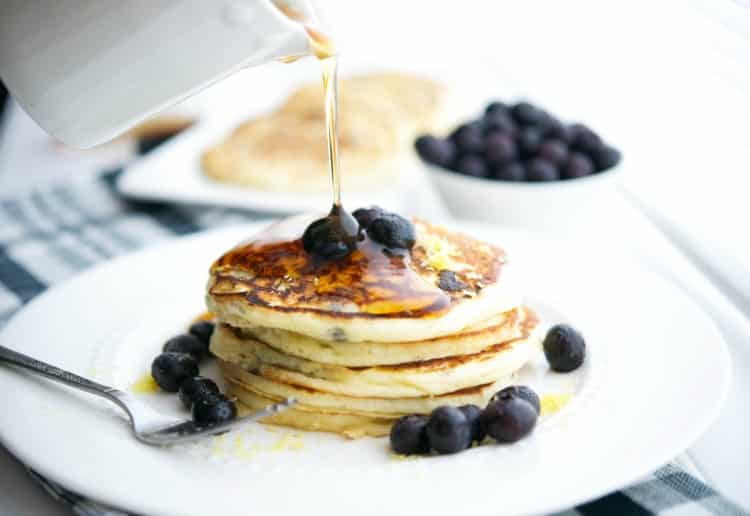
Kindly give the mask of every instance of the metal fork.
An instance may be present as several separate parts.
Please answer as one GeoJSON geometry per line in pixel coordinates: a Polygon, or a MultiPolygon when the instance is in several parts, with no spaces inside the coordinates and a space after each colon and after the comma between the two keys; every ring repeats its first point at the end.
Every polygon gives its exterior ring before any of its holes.
{"type": "Polygon", "coordinates": [[[271,405],[244,417],[223,423],[202,425],[189,421],[168,417],[160,413],[130,394],[90,380],[4,347],[0,345],[0,362],[5,362],[36,373],[69,386],[100,396],[116,404],[127,414],[133,434],[141,442],[152,445],[167,445],[194,440],[203,436],[223,433],[234,427],[250,421],[255,421],[284,410],[296,404],[296,400],[288,397],[284,402],[271,405]]]}

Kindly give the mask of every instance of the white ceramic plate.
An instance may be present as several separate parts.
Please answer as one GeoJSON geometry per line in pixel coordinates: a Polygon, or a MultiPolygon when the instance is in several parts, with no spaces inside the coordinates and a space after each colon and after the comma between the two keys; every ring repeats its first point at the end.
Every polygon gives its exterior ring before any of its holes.
{"type": "MultiPolygon", "coordinates": [[[[0,366],[1,438],[10,449],[39,472],[97,500],[147,515],[352,514],[531,514],[563,509],[622,487],[673,458],[690,445],[717,415],[729,385],[729,358],[724,344],[714,325],[685,295],[652,273],[592,249],[571,249],[563,242],[543,240],[536,236],[468,225],[463,229],[506,247],[525,285],[529,303],[539,310],[547,323],[570,321],[585,333],[589,351],[585,367],[570,375],[549,373],[541,359],[523,372],[519,381],[530,382],[540,393],[572,393],[572,401],[557,414],[543,419],[531,437],[511,446],[487,445],[452,456],[402,460],[388,453],[387,439],[344,440],[334,436],[252,425],[222,437],[179,448],[159,449],[136,443],[119,414],[103,402],[17,371],[0,366]]],[[[257,225],[194,236],[108,263],[44,294],[14,318],[0,336],[0,343],[70,370],[126,389],[146,372],[165,338],[180,331],[202,308],[202,294],[209,264],[218,254],[257,229],[257,225]]],[[[175,396],[148,393],[144,397],[167,412],[180,413],[175,396]]]]}
{"type": "MultiPolygon", "coordinates": [[[[273,110],[297,86],[318,80],[319,74],[317,63],[302,61],[292,66],[282,65],[263,67],[261,74],[258,70],[246,70],[227,84],[219,85],[226,98],[222,105],[217,105],[216,109],[193,127],[172,138],[151,152],[127,166],[118,180],[117,188],[125,196],[140,199],[228,207],[273,214],[296,213],[315,210],[330,203],[330,191],[297,193],[289,192],[272,192],[217,182],[205,176],[199,163],[204,151],[227,137],[240,123],[273,110]]],[[[400,181],[384,186],[382,190],[357,192],[346,188],[346,177],[342,178],[346,205],[355,207],[376,204],[400,211],[419,183],[424,181],[424,172],[415,160],[406,159],[400,181]]],[[[347,73],[360,73],[371,69],[363,66],[349,68],[347,73]]]]}
{"type": "MultiPolygon", "coordinates": [[[[200,124],[176,136],[153,151],[127,166],[117,181],[117,188],[120,193],[131,198],[234,208],[272,214],[291,214],[314,210],[331,203],[331,195],[329,191],[305,193],[281,192],[271,192],[216,182],[205,176],[200,166],[200,158],[204,150],[219,142],[229,134],[239,122],[226,119],[221,123],[200,124]]],[[[409,195],[424,175],[416,161],[405,159],[407,165],[400,182],[373,192],[346,192],[345,201],[348,206],[363,206],[375,204],[391,209],[401,211],[409,195]]]]}

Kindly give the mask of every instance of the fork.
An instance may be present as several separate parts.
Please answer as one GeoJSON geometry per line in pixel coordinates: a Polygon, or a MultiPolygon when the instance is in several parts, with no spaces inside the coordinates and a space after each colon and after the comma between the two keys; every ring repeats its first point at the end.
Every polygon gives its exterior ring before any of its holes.
{"type": "Polygon", "coordinates": [[[200,424],[189,421],[164,416],[139,399],[128,393],[93,381],[61,369],[0,345],[0,361],[28,370],[64,384],[104,398],[120,407],[127,414],[134,436],[141,442],[152,445],[169,445],[194,440],[207,435],[214,435],[225,432],[234,427],[251,421],[255,421],[287,409],[296,404],[296,400],[288,397],[284,402],[273,404],[253,413],[234,420],[217,424],[200,424]]]}

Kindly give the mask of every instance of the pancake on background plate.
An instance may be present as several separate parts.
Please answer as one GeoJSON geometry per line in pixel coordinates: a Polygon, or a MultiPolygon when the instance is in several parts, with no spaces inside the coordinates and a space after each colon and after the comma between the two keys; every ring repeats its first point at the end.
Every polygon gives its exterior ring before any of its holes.
{"type": "Polygon", "coordinates": [[[539,320],[531,308],[522,306],[506,253],[498,247],[420,220],[415,220],[416,242],[412,248],[399,255],[368,239],[343,259],[319,262],[305,251],[299,238],[312,217],[300,216],[280,222],[221,256],[211,268],[206,297],[208,307],[219,320],[210,344],[232,393],[245,411],[290,397],[300,402],[292,409],[263,421],[311,430],[336,432],[349,437],[386,435],[395,419],[407,414],[427,414],[439,405],[485,404],[496,391],[512,382],[514,374],[540,351],[539,320]]]}
{"type": "MultiPolygon", "coordinates": [[[[385,188],[392,185],[411,157],[411,146],[418,133],[446,129],[446,94],[444,88],[430,80],[405,74],[385,73],[359,76],[341,80],[339,96],[339,145],[342,175],[349,191],[361,191],[385,188]]],[[[202,167],[207,176],[218,181],[272,191],[297,192],[326,191],[330,185],[322,85],[317,83],[300,88],[275,112],[247,121],[238,127],[223,141],[205,151],[202,157],[202,167]]]]}

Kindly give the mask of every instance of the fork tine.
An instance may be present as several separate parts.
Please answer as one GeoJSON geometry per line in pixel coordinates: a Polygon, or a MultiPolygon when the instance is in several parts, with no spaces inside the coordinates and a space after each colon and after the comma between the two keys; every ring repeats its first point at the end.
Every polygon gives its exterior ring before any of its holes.
{"type": "Polygon", "coordinates": [[[296,404],[298,400],[288,397],[285,401],[267,406],[260,410],[237,419],[220,424],[208,425],[199,425],[191,421],[184,422],[151,432],[136,434],[137,438],[144,443],[155,445],[167,445],[185,442],[197,439],[207,435],[214,435],[223,433],[236,426],[252,421],[256,421],[288,409],[296,404]]]}

